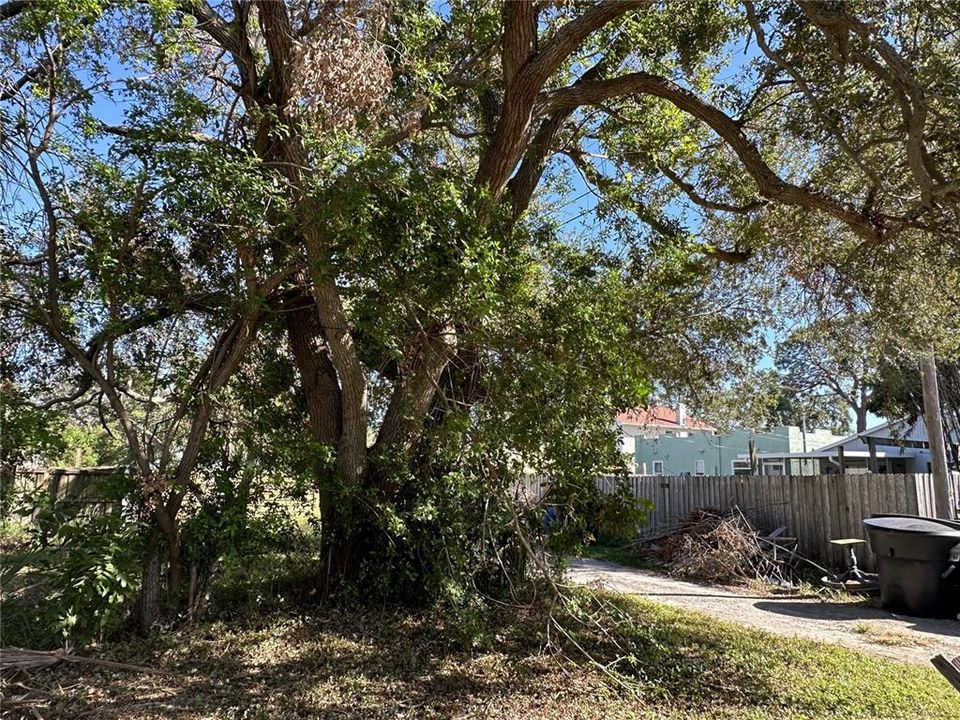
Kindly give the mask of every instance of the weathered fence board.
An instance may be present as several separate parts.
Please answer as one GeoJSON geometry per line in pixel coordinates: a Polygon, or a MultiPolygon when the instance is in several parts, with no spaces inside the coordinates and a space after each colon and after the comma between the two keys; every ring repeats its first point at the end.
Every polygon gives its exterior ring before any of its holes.
{"type": "Polygon", "coordinates": [[[54,467],[41,470],[19,470],[14,474],[12,491],[15,496],[45,493],[53,502],[86,507],[93,512],[103,512],[118,508],[116,501],[105,498],[102,493],[103,483],[126,473],[126,469],[122,467],[111,466],[107,467],[67,468],[54,467]]]}
{"type": "MultiPolygon", "coordinates": [[[[598,487],[605,492],[613,492],[617,482],[627,482],[635,497],[649,500],[654,504],[645,524],[640,530],[641,535],[654,534],[675,526],[681,518],[696,508],[717,508],[724,511],[736,505],[758,528],[770,530],[786,525],[788,534],[798,537],[799,552],[815,561],[837,567],[843,566],[844,552],[830,544],[831,539],[849,537],[866,538],[861,520],[877,513],[890,513],[935,516],[933,482],[930,474],[853,474],[814,476],[631,476],[621,480],[608,475],[598,479],[598,487]]],[[[541,497],[550,484],[546,478],[531,477],[523,484],[532,496],[541,497]]],[[[863,568],[874,568],[874,558],[867,545],[857,551],[863,568]]],[[[953,473],[949,492],[955,508],[960,493],[960,473],[953,473]]]]}

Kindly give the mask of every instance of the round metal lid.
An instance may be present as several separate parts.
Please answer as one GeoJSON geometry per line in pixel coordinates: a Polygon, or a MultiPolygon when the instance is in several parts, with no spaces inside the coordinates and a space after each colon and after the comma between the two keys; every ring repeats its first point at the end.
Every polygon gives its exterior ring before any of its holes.
{"type": "Polygon", "coordinates": [[[940,522],[933,518],[904,517],[889,516],[864,519],[863,523],[866,527],[884,531],[945,536],[950,536],[960,538],[960,531],[940,522]]]}

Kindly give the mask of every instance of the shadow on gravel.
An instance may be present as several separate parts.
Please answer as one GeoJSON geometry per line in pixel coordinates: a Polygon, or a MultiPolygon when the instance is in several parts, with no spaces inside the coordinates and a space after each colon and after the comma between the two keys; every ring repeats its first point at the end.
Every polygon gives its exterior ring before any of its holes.
{"type": "Polygon", "coordinates": [[[916,618],[897,614],[856,604],[843,604],[792,602],[787,602],[776,600],[765,600],[753,604],[757,609],[769,612],[815,621],[897,620],[912,623],[904,630],[909,630],[943,636],[960,637],[960,622],[946,619],[938,619],[916,618]]]}

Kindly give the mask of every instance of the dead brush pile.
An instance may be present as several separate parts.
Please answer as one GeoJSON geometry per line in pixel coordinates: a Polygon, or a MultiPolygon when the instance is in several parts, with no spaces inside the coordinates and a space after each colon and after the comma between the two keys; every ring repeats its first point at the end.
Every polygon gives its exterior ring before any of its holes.
{"type": "Polygon", "coordinates": [[[707,583],[729,582],[739,579],[753,579],[766,576],[770,562],[758,539],[758,533],[736,508],[730,513],[724,513],[714,508],[701,508],[693,511],[682,519],[677,530],[669,534],[647,542],[641,550],[645,556],[660,560],[672,575],[707,583]]]}

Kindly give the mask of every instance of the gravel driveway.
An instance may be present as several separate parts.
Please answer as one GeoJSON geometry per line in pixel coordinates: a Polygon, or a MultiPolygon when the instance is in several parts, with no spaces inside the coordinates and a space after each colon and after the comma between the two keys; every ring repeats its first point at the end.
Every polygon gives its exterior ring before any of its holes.
{"type": "Polygon", "coordinates": [[[851,604],[823,602],[818,599],[778,595],[762,596],[745,589],[702,585],[675,579],[655,572],[631,568],[597,560],[572,559],[566,578],[579,585],[597,585],[685,609],[700,612],[722,620],[762,629],[781,636],[800,637],[835,644],[889,658],[914,663],[927,663],[933,655],[942,652],[949,657],[960,655],[960,622],[952,620],[933,620],[896,615],[887,611],[851,604]]]}

